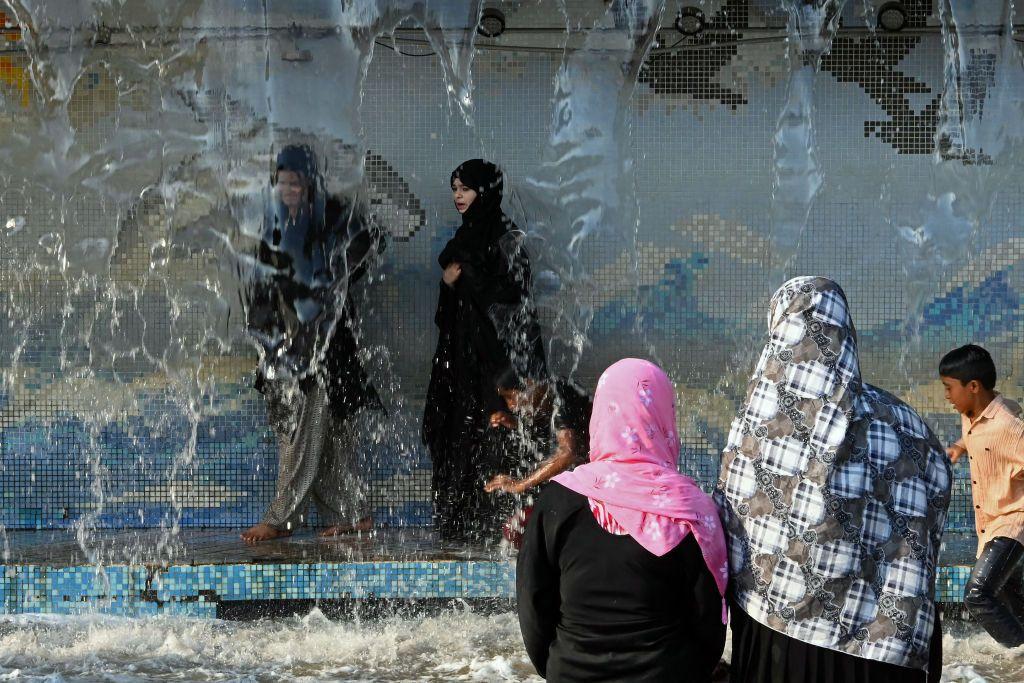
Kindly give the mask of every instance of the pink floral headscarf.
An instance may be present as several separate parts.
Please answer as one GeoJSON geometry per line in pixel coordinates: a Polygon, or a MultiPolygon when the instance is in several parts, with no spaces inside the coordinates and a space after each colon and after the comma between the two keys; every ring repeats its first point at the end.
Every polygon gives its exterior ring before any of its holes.
{"type": "Polygon", "coordinates": [[[693,532],[723,598],[723,611],[728,572],[725,539],[716,505],[693,480],[677,471],[679,439],[677,434],[673,385],[663,371],[653,363],[637,359],[624,359],[607,368],[598,382],[590,425],[590,462],[554,477],[554,481],[589,498],[602,526],[614,533],[618,527],[624,530],[646,549],[658,557],[666,554],[693,532]]]}

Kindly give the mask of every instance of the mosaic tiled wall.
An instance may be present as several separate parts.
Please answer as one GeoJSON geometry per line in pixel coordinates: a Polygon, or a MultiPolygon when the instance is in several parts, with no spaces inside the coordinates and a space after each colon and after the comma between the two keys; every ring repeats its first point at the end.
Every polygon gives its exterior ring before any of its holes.
{"type": "MultiPolygon", "coordinates": [[[[61,192],[18,172],[16,155],[4,165],[0,196],[0,369],[0,523],[9,528],[61,527],[82,519],[99,526],[151,526],[174,519],[191,526],[240,526],[257,520],[273,491],[276,457],[262,399],[251,387],[255,355],[238,321],[237,290],[211,226],[230,223],[231,203],[215,207],[194,198],[213,173],[246,166],[249,146],[266,143],[266,125],[227,92],[190,87],[202,71],[201,58],[156,82],[98,58],[86,58],[67,110],[78,148],[116,143],[112,153],[146,158],[123,174],[109,168],[76,170],[61,192]],[[167,168],[152,148],[173,144],[172,128],[201,137],[224,164],[206,165],[202,154],[167,168]],[[160,125],[156,141],[124,139],[125,126],[143,129],[149,120],[160,125]],[[96,175],[125,192],[94,192],[96,175]]],[[[773,138],[790,71],[776,18],[758,2],[724,1],[704,37],[683,47],[671,31],[642,68],[629,119],[639,225],[614,227],[620,235],[594,235],[584,250],[593,318],[576,377],[586,387],[610,361],[627,354],[653,356],[680,386],[684,469],[709,483],[764,326],[764,304],[778,282],[772,281],[773,138]],[[624,235],[636,249],[624,253],[616,248],[624,235]]],[[[788,273],[830,275],[847,289],[860,335],[865,378],[908,398],[946,440],[959,424],[944,403],[933,370],[941,351],[972,340],[994,352],[1006,394],[1021,399],[1021,296],[1024,291],[1021,174],[1013,159],[993,166],[1003,183],[979,231],[961,236],[967,246],[920,278],[900,236],[901,226],[921,226],[937,188],[934,153],[943,83],[942,38],[934,30],[876,35],[856,29],[853,14],[814,79],[814,120],[818,162],[825,177],[788,273]],[[919,290],[925,298],[919,340],[910,339],[906,317],[919,290]]],[[[507,169],[508,209],[528,231],[537,189],[526,190],[548,145],[553,79],[563,58],[560,50],[479,49],[473,64],[475,128],[468,127],[447,98],[441,67],[426,45],[381,41],[375,48],[360,107],[369,201],[388,224],[391,242],[361,294],[367,365],[390,410],[379,438],[363,438],[376,515],[382,522],[420,524],[429,518],[429,463],[416,434],[433,346],[438,252],[458,223],[447,188],[449,171],[466,158],[486,156],[507,169]]],[[[0,54],[0,140],[26,127],[39,112],[22,51],[0,54]]],[[[557,258],[533,242],[537,299],[550,324],[570,283],[549,276],[557,258]]],[[[951,527],[970,528],[964,469],[959,469],[951,527]]],[[[963,163],[966,193],[987,176],[963,163]]],[[[925,28],[924,16],[912,2],[912,28],[925,28]]]]}

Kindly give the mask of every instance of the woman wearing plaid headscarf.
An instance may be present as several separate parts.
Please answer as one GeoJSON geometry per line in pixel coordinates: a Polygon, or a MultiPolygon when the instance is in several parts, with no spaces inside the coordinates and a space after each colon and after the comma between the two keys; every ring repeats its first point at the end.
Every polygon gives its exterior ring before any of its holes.
{"type": "Polygon", "coordinates": [[[771,297],[768,339],[749,385],[746,400],[732,425],[715,496],[723,512],[730,552],[733,642],[732,681],[811,682],[939,681],[941,671],[941,634],[933,595],[938,552],[950,496],[951,468],[939,441],[914,410],[892,395],[861,381],[856,334],[844,292],[834,281],[818,277],[800,277],[789,281],[771,297]]]}

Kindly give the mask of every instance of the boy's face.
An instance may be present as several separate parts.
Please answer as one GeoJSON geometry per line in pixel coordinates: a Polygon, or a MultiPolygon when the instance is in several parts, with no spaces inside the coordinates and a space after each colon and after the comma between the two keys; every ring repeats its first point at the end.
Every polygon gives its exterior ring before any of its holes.
{"type": "Polygon", "coordinates": [[[955,378],[939,376],[944,387],[946,400],[961,414],[973,414],[981,387],[981,383],[974,379],[965,384],[955,378]]]}
{"type": "Polygon", "coordinates": [[[536,408],[539,384],[531,380],[527,380],[525,387],[521,390],[507,388],[499,389],[498,393],[504,400],[509,409],[516,414],[527,414],[536,408]]]}
{"type": "Polygon", "coordinates": [[[522,406],[522,392],[512,389],[503,388],[498,390],[498,393],[505,402],[509,409],[514,413],[519,413],[522,406]]]}

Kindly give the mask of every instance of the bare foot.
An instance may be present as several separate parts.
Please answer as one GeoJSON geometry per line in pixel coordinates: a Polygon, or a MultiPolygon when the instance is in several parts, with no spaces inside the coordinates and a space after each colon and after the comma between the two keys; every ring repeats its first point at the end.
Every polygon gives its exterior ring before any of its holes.
{"type": "Polygon", "coordinates": [[[334,537],[347,534],[368,531],[373,528],[373,518],[368,516],[359,520],[354,524],[340,524],[329,527],[320,532],[320,537],[334,537]]]}
{"type": "Polygon", "coordinates": [[[241,539],[247,544],[252,545],[264,541],[290,536],[291,531],[277,529],[267,524],[260,523],[251,527],[240,535],[241,539]]]}

